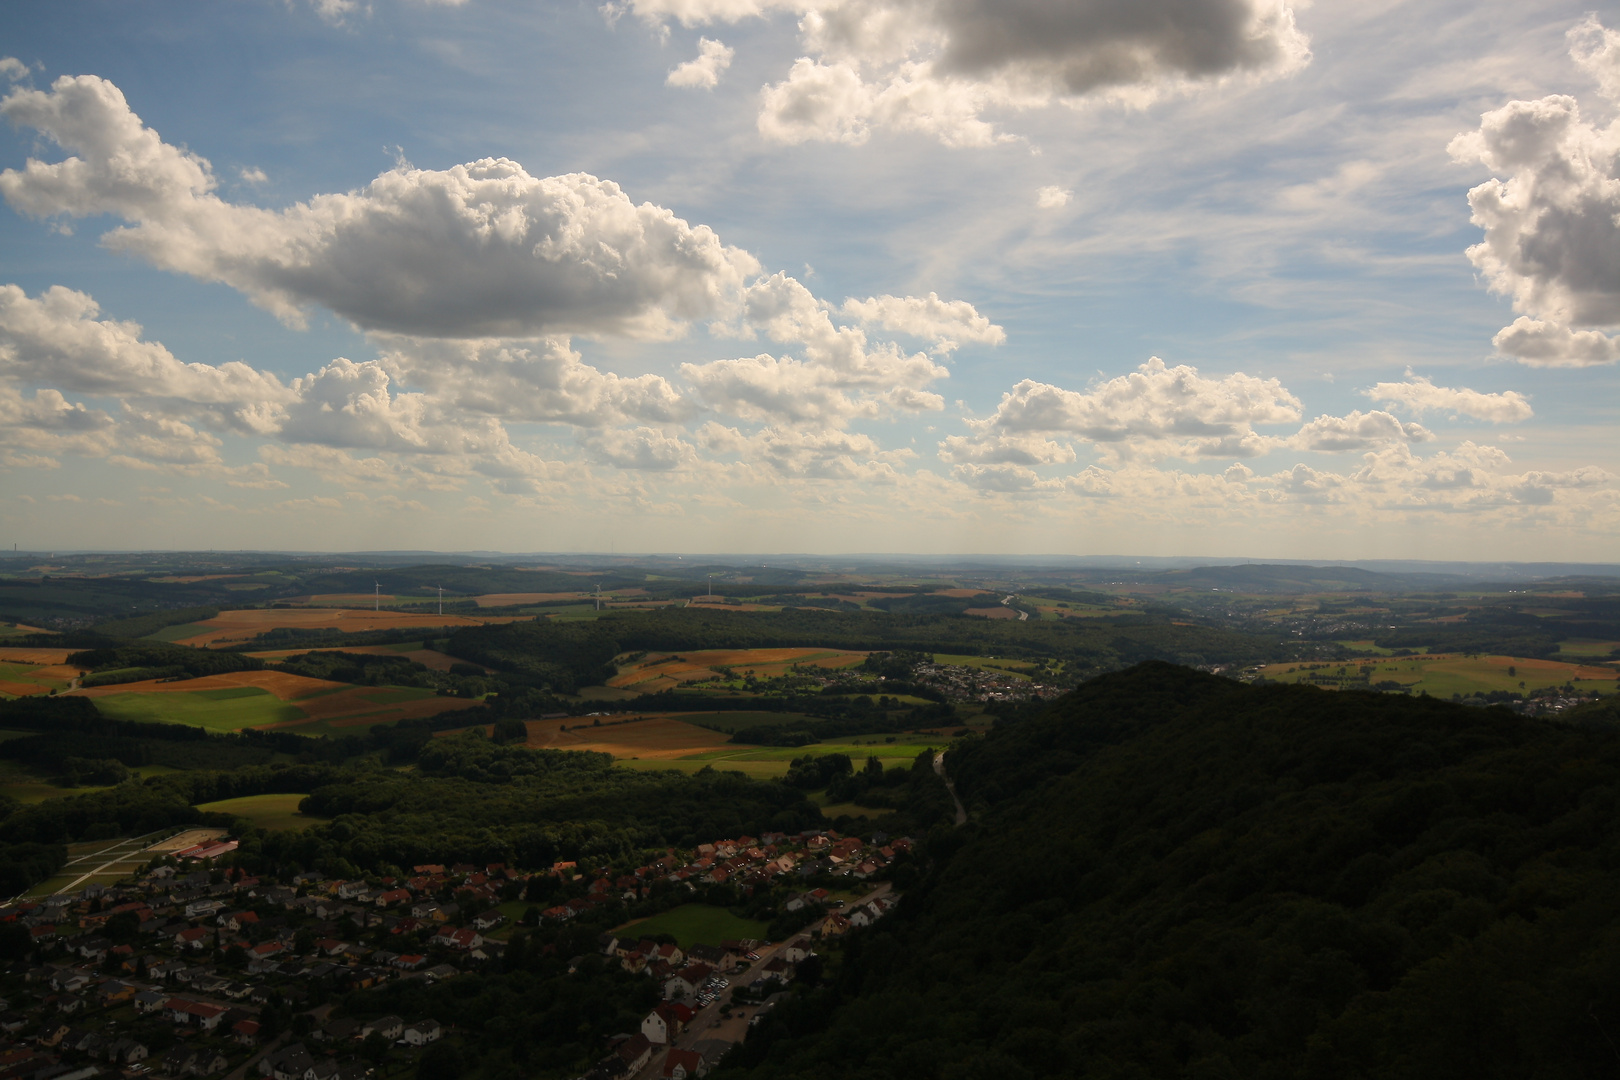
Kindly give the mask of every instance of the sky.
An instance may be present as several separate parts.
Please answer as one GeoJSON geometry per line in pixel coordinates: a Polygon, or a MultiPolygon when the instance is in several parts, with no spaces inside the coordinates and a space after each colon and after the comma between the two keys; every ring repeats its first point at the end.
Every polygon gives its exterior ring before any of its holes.
{"type": "Polygon", "coordinates": [[[0,539],[27,548],[1036,554],[1616,561],[1620,512],[1620,17],[1568,3],[1233,0],[250,0],[152,3],[13,0],[0,58],[0,539]]]}

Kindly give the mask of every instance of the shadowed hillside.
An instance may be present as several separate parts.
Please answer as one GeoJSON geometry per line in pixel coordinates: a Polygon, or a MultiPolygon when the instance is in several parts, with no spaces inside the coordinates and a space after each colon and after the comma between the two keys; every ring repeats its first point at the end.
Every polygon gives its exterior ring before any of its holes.
{"type": "Polygon", "coordinates": [[[822,986],[780,1010],[726,1067],[768,1077],[1360,1077],[1608,1077],[1620,1061],[1620,873],[1620,735],[1421,699],[1285,687],[1250,688],[1159,663],[1090,681],[1034,719],[1002,727],[949,756],[973,824],[929,837],[937,867],[892,920],[851,939],[822,986]]]}

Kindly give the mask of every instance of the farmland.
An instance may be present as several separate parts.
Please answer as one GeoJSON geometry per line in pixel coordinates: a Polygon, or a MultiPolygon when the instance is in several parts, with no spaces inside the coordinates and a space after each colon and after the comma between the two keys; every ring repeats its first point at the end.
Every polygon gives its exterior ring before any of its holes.
{"type": "Polygon", "coordinates": [[[344,728],[423,717],[478,706],[478,701],[437,696],[431,691],[413,687],[362,687],[267,670],[229,673],[176,682],[140,682],[75,691],[80,695],[93,697],[101,713],[117,719],[191,724],[213,731],[234,731],[246,728],[287,728],[309,735],[336,734],[344,728]]]}
{"type": "Polygon", "coordinates": [[[1382,657],[1345,663],[1275,664],[1263,668],[1260,675],[1275,682],[1336,684],[1342,681],[1364,684],[1397,683],[1411,692],[1440,697],[1465,697],[1497,691],[1525,693],[1572,685],[1578,693],[1597,691],[1607,694],[1615,692],[1620,672],[1611,665],[1574,663],[1555,660],[1504,656],[1473,656],[1440,653],[1416,656],[1382,657]]]}
{"type": "Polygon", "coordinates": [[[190,626],[199,631],[185,638],[172,638],[176,643],[194,646],[213,646],[245,643],[268,631],[281,629],[300,630],[328,630],[347,632],[452,628],[479,625],[489,622],[511,621],[511,617],[496,616],[473,618],[463,616],[409,613],[350,608],[271,608],[221,611],[217,616],[190,626]]]}
{"type": "Polygon", "coordinates": [[[787,675],[797,664],[832,669],[856,666],[864,660],[868,653],[844,650],[808,648],[760,648],[733,650],[697,650],[679,654],[651,653],[631,663],[620,665],[619,673],[607,681],[608,687],[634,690],[639,693],[654,693],[686,684],[724,678],[719,668],[729,669],[738,676],[752,675],[761,679],[787,675]]]}

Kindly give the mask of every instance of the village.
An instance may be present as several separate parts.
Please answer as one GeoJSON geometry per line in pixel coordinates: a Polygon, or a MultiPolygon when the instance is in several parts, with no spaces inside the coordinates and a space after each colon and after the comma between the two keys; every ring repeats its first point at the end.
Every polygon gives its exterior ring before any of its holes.
{"type": "MultiPolygon", "coordinates": [[[[743,897],[768,892],[802,929],[783,942],[744,939],[675,946],[666,935],[643,936],[632,922],[595,938],[599,960],[652,980],[661,1001],[636,1030],[615,1034],[586,1075],[593,1080],[702,1076],[780,1000],[818,944],[872,924],[898,901],[887,884],[874,881],[913,841],[878,834],[866,840],[819,831],[717,840],[621,871],[563,861],[536,873],[500,865],[418,865],[408,877],[336,880],[310,870],[279,880],[252,876],[229,864],[237,842],[218,835],[154,860],[129,882],[10,902],[0,909],[0,928],[10,929],[13,961],[0,977],[0,1080],[86,1080],[94,1076],[259,1077],[263,1080],[351,1080],[408,1069],[425,1048],[455,1033],[430,1016],[332,1016],[337,995],[402,980],[442,981],[480,970],[498,970],[517,922],[538,928],[604,920],[658,894],[676,904],[707,886],[727,884],[743,897]],[[541,911],[531,905],[513,920],[524,895],[578,893],[541,911]]],[[[566,958],[569,977],[590,967],[580,955],[566,958]]]]}

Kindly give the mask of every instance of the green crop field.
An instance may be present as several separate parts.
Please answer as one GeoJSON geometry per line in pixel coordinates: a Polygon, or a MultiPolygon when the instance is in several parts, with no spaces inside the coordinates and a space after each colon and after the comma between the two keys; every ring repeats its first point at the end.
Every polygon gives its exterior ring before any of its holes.
{"type": "Polygon", "coordinates": [[[95,699],[96,707],[103,715],[120,720],[177,723],[201,726],[213,731],[235,731],[243,728],[303,718],[304,714],[296,707],[281,701],[269,692],[256,687],[243,687],[222,690],[115,694],[95,699]]]}
{"type": "Polygon", "coordinates": [[[767,927],[765,923],[736,917],[725,909],[696,903],[687,904],[656,916],[627,924],[619,929],[649,937],[659,934],[671,934],[682,949],[698,944],[718,945],[721,941],[751,938],[764,939],[767,927]]]}
{"type": "Polygon", "coordinates": [[[196,809],[206,812],[227,814],[248,819],[261,828],[275,830],[296,830],[306,828],[320,820],[304,816],[296,811],[300,802],[307,795],[299,793],[286,794],[267,794],[241,797],[196,805],[196,809]]]}

